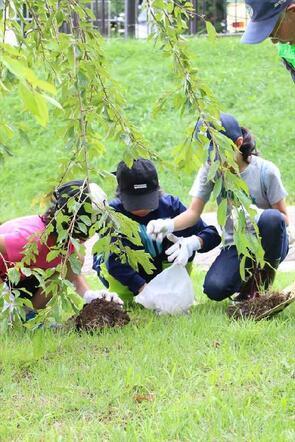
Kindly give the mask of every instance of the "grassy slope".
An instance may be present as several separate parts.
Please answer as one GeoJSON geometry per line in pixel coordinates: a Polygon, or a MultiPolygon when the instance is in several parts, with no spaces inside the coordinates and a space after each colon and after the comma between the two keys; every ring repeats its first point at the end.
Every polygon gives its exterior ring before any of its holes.
{"type": "MultiPolygon", "coordinates": [[[[235,114],[243,124],[248,125],[257,136],[259,148],[264,155],[280,167],[284,181],[289,192],[289,202],[294,202],[295,184],[292,175],[295,165],[295,159],[293,152],[295,137],[294,125],[295,113],[294,103],[295,91],[289,75],[280,65],[275,48],[269,43],[255,47],[240,45],[238,39],[223,38],[213,46],[204,39],[191,40],[190,44],[192,55],[197,59],[201,70],[216,94],[224,110],[235,114]]],[[[168,108],[156,117],[151,117],[151,109],[157,98],[166,90],[173,85],[173,72],[170,68],[170,63],[149,43],[138,41],[112,41],[106,43],[106,50],[114,76],[126,91],[128,116],[141,128],[152,148],[165,159],[171,158],[171,148],[183,140],[186,118],[181,119],[175,111],[168,108]]],[[[6,161],[0,177],[0,196],[2,203],[1,218],[30,213],[32,199],[48,190],[48,180],[53,182],[60,172],[59,168],[60,158],[67,155],[56,135],[57,122],[52,121],[48,129],[42,130],[31,124],[26,115],[15,113],[12,99],[3,102],[1,112],[13,118],[28,120],[30,127],[31,146],[18,142],[13,146],[14,156],[6,161]]],[[[162,169],[160,175],[163,187],[170,192],[176,193],[185,201],[189,201],[188,192],[194,176],[189,176],[177,171],[162,169]]],[[[112,171],[121,157],[117,147],[109,142],[107,156],[97,162],[97,167],[103,167],[112,171]]]]}
{"type": "MultiPolygon", "coordinates": [[[[94,336],[67,334],[40,331],[31,338],[28,333],[0,336],[0,397],[1,409],[0,440],[89,440],[134,441],[201,440],[294,441],[294,398],[292,365],[294,361],[293,321],[295,305],[274,320],[260,323],[230,323],[224,315],[225,303],[216,304],[199,295],[201,305],[195,306],[191,315],[177,318],[157,317],[149,312],[137,310],[132,313],[132,323],[124,329],[94,336]],[[150,400],[139,401],[141,396],[150,400]]],[[[257,133],[261,150],[279,164],[290,194],[290,201],[294,201],[294,182],[291,177],[294,166],[294,127],[293,86],[287,74],[276,62],[273,48],[267,45],[251,48],[239,46],[237,40],[222,39],[214,48],[203,40],[191,41],[193,51],[200,54],[200,64],[226,110],[234,113],[257,133]]],[[[167,159],[172,145],[180,140],[184,124],[175,113],[168,109],[155,120],[151,119],[149,111],[156,98],[173,80],[167,65],[152,47],[141,42],[111,42],[107,44],[107,52],[112,61],[114,74],[128,90],[128,113],[139,124],[152,145],[167,159]]],[[[32,146],[19,145],[14,148],[15,156],[7,161],[0,178],[1,217],[30,213],[32,198],[48,189],[46,180],[57,174],[56,162],[63,154],[52,125],[47,132],[32,126],[32,146]]],[[[166,189],[185,197],[193,177],[173,175],[166,170],[161,170],[162,183],[166,189]]],[[[114,146],[109,146],[113,153],[102,165],[111,169],[119,158],[114,146]]],[[[281,288],[294,280],[294,274],[279,275],[278,283],[281,288]]],[[[14,111],[11,101],[2,105],[2,111],[12,115],[14,111]]],[[[203,275],[194,278],[199,294],[203,275]]],[[[23,115],[15,116],[20,119],[27,118],[23,115]]]]}

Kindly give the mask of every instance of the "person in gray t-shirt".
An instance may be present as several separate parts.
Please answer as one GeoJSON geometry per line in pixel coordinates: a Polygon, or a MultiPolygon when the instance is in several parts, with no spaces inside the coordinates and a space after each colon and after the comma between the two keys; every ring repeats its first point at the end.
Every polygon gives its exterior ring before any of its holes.
{"type": "MultiPolygon", "coordinates": [[[[273,281],[275,274],[275,270],[288,253],[288,237],[286,227],[288,223],[288,218],[285,200],[287,193],[282,183],[279,170],[274,164],[258,156],[254,138],[248,130],[240,126],[236,119],[228,114],[221,114],[221,123],[224,129],[224,134],[234,142],[239,149],[239,153],[236,158],[241,178],[247,183],[253,204],[257,211],[256,220],[265,253],[265,259],[268,263],[263,270],[259,270],[253,261],[247,263],[247,267],[254,270],[246,283],[242,281],[240,274],[240,261],[234,241],[234,222],[229,212],[223,234],[223,247],[220,254],[210,268],[206,276],[204,284],[204,291],[210,299],[220,301],[239,291],[239,301],[256,296],[262,284],[266,290],[273,281]]],[[[191,226],[200,216],[213,190],[214,183],[208,179],[209,163],[206,163],[199,171],[190,192],[193,199],[189,208],[183,213],[173,219],[157,220],[150,222],[147,227],[148,233],[155,239],[160,239],[172,232],[191,226]]],[[[184,265],[188,259],[199,246],[195,236],[181,240],[166,251],[170,260],[184,265]]],[[[249,219],[247,226],[249,233],[254,233],[253,226],[249,219]]]]}

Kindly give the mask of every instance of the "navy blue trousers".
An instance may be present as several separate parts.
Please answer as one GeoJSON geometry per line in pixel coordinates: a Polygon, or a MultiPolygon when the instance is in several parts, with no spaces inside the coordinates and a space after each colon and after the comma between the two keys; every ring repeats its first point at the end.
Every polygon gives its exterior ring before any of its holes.
{"type": "MultiPolygon", "coordinates": [[[[204,283],[204,293],[211,299],[217,301],[222,301],[240,290],[243,281],[242,281],[239,268],[240,264],[240,259],[235,246],[231,246],[223,249],[210,268],[206,276],[204,283]]],[[[278,263],[283,261],[287,255],[289,247],[285,221],[283,216],[277,209],[267,209],[261,215],[258,224],[260,234],[263,248],[265,252],[265,260],[273,266],[277,267],[278,263]]]]}

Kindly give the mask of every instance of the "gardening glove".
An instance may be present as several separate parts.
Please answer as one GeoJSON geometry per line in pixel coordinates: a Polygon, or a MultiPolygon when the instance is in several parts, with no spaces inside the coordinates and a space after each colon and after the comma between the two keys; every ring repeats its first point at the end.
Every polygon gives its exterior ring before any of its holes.
{"type": "Polygon", "coordinates": [[[200,239],[196,235],[186,238],[182,238],[184,237],[179,238],[172,234],[166,236],[170,241],[174,243],[171,247],[167,249],[165,253],[168,255],[168,261],[179,265],[186,266],[187,262],[194,252],[200,250],[202,246],[200,239]]]}
{"type": "Polygon", "coordinates": [[[154,240],[157,241],[162,242],[164,238],[168,234],[173,232],[174,228],[174,223],[173,219],[167,218],[169,219],[163,219],[153,220],[148,223],[147,228],[147,232],[150,237],[154,240]]]}
{"type": "Polygon", "coordinates": [[[103,290],[87,290],[84,294],[83,298],[86,304],[90,304],[93,300],[98,299],[104,299],[107,301],[112,301],[120,305],[123,305],[124,303],[118,295],[114,292],[110,292],[105,289],[101,289],[103,290]]]}

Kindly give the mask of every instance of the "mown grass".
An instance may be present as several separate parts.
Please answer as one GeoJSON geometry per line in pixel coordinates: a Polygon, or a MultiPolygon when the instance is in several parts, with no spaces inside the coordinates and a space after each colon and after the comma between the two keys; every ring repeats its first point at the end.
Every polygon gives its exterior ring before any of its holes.
{"type": "MultiPolygon", "coordinates": [[[[97,440],[102,441],[257,441],[293,441],[295,436],[294,425],[294,305],[271,321],[255,322],[230,322],[225,315],[226,302],[218,304],[207,300],[201,293],[203,272],[193,275],[198,301],[190,315],[178,317],[159,317],[150,312],[139,309],[131,311],[131,323],[125,328],[92,335],[40,330],[32,334],[25,331],[0,336],[0,440],[43,441],[97,440]]],[[[237,39],[221,39],[214,47],[204,39],[190,41],[191,50],[206,78],[215,91],[225,111],[232,112],[257,135],[259,148],[265,156],[278,164],[289,192],[288,202],[293,203],[295,186],[292,175],[295,164],[293,152],[294,140],[294,87],[287,73],[280,66],[274,48],[268,43],[255,47],[240,46],[237,39]]],[[[152,147],[165,159],[170,159],[172,147],[182,140],[187,117],[182,118],[173,110],[167,107],[154,119],[150,111],[158,96],[173,84],[173,74],[166,59],[150,44],[144,42],[112,40],[105,45],[113,74],[126,90],[128,115],[142,130],[152,147]]],[[[48,190],[48,182],[58,175],[61,158],[68,156],[55,133],[58,122],[52,121],[46,131],[36,127],[27,115],[15,113],[15,97],[2,102],[1,112],[10,118],[27,121],[30,126],[30,144],[15,143],[13,147],[14,156],[6,160],[0,176],[1,220],[35,211],[32,200],[48,190]]],[[[160,172],[162,185],[167,191],[178,194],[185,202],[193,177],[163,168],[160,172]]],[[[97,167],[113,170],[121,155],[115,145],[109,144],[107,155],[97,162],[97,167]]],[[[280,289],[294,281],[295,273],[278,274],[276,287],[280,289]]],[[[98,284],[92,276],[89,280],[94,288],[98,284]]],[[[93,170],[92,177],[98,179],[93,170]]]]}
{"type": "MultiPolygon", "coordinates": [[[[258,148],[265,157],[275,162],[279,167],[289,194],[288,199],[290,203],[294,202],[295,186],[292,174],[295,167],[293,151],[295,136],[294,126],[295,114],[294,100],[295,96],[294,86],[288,73],[280,64],[275,47],[268,42],[254,47],[240,44],[238,38],[222,38],[213,46],[205,38],[191,39],[189,44],[194,63],[198,65],[202,74],[214,91],[220,102],[223,110],[232,113],[257,136],[258,148]]],[[[126,111],[131,120],[141,129],[151,147],[165,160],[170,160],[172,156],[172,148],[183,140],[188,117],[181,118],[175,110],[168,106],[156,116],[152,116],[152,109],[158,98],[174,85],[174,76],[170,61],[162,57],[161,52],[150,43],[134,41],[110,40],[105,47],[112,74],[126,93],[126,111]]],[[[48,128],[42,130],[34,124],[27,114],[16,112],[16,97],[1,102],[1,114],[10,120],[25,121],[29,126],[30,144],[15,139],[12,148],[14,156],[6,160],[0,176],[0,197],[2,202],[1,219],[29,213],[33,210],[32,200],[50,190],[48,182],[53,183],[61,173],[61,159],[70,156],[55,133],[60,121],[51,120],[48,128]]],[[[172,170],[166,167],[159,169],[162,186],[168,191],[179,195],[185,203],[189,201],[188,193],[194,177],[179,170],[172,170]]],[[[91,175],[94,180],[99,180],[95,171],[102,167],[112,172],[120,158],[120,150],[114,143],[107,143],[107,153],[95,162],[91,175]]],[[[115,190],[104,183],[110,198],[115,190]]]]}
{"type": "MultiPolygon", "coordinates": [[[[0,440],[43,441],[178,441],[294,441],[294,343],[293,332],[295,307],[292,306],[273,320],[256,323],[251,321],[235,322],[228,320],[225,314],[226,303],[217,304],[206,300],[200,293],[204,273],[194,277],[199,304],[193,308],[190,315],[177,317],[159,317],[150,312],[138,309],[131,311],[131,324],[120,330],[111,330],[94,335],[39,330],[33,334],[16,332],[0,337],[0,393],[1,409],[0,440]]],[[[294,274],[288,276],[284,284],[292,281],[294,274]]]]}
{"type": "MultiPolygon", "coordinates": [[[[1,411],[0,440],[7,441],[135,441],[213,441],[217,440],[232,441],[294,441],[294,346],[293,331],[295,306],[291,306],[273,320],[257,323],[250,321],[233,322],[227,319],[225,312],[227,303],[212,303],[200,293],[205,272],[195,272],[193,278],[198,302],[189,315],[177,317],[160,317],[148,311],[137,308],[130,311],[131,321],[125,328],[92,334],[45,330],[39,330],[33,333],[22,331],[0,336],[0,391],[1,411]]],[[[280,289],[294,281],[295,273],[279,274],[274,288],[280,289]]],[[[96,278],[90,275],[87,279],[93,288],[97,286],[96,278]]]]}

